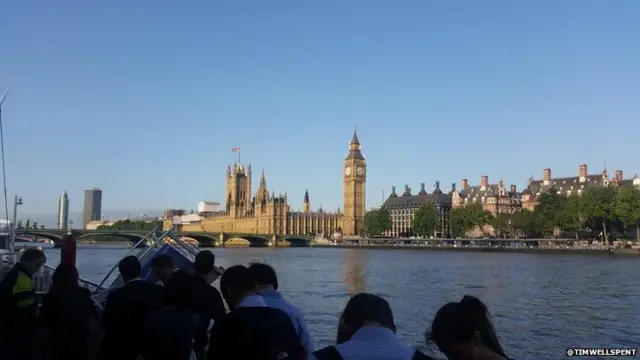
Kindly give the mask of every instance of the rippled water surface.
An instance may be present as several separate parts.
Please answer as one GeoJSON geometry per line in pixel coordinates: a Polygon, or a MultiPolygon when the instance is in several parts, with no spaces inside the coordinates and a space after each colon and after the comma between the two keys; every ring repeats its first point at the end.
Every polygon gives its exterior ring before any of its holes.
{"type": "MultiPolygon", "coordinates": [[[[319,347],[333,342],[339,315],[350,295],[360,292],[369,292],[383,296],[390,302],[395,315],[399,336],[408,343],[421,348],[425,347],[423,335],[438,308],[449,301],[458,301],[465,293],[477,296],[489,306],[500,338],[509,356],[516,359],[564,359],[566,347],[640,347],[640,258],[590,255],[439,252],[398,250],[319,249],[300,248],[284,249],[252,248],[248,249],[213,249],[220,265],[225,267],[257,261],[266,262],[274,266],[279,276],[281,290],[289,300],[303,309],[313,337],[319,347]]],[[[129,249],[90,246],[78,249],[78,266],[83,277],[98,282],[129,249]]],[[[48,249],[49,264],[58,264],[58,250],[48,249]]]]}

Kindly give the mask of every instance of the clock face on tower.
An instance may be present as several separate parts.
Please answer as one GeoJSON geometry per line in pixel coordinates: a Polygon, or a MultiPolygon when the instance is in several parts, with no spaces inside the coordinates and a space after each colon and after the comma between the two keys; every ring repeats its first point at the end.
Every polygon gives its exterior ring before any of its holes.
{"type": "Polygon", "coordinates": [[[350,167],[346,167],[345,170],[345,175],[349,176],[351,173],[351,169],[350,167]]]}
{"type": "Polygon", "coordinates": [[[364,172],[364,169],[362,167],[358,167],[356,172],[358,176],[363,176],[364,172]]]}

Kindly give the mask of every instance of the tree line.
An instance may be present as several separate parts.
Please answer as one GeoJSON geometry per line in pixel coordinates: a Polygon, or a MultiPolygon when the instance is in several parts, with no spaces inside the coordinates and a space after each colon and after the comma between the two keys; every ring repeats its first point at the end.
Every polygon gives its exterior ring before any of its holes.
{"type": "Polygon", "coordinates": [[[162,220],[146,221],[133,220],[127,219],[117,221],[111,225],[101,225],[97,227],[97,230],[109,230],[118,231],[122,230],[141,231],[150,231],[157,227],[162,228],[162,220]]]}
{"type": "MultiPolygon", "coordinates": [[[[501,237],[549,237],[559,232],[572,232],[577,239],[582,231],[594,231],[603,234],[604,240],[608,242],[610,233],[622,234],[627,230],[636,230],[637,239],[640,243],[640,190],[636,187],[615,188],[609,187],[598,187],[587,190],[581,195],[563,196],[553,189],[538,196],[538,204],[533,211],[525,209],[511,213],[499,213],[494,215],[486,210],[478,203],[473,203],[463,207],[452,209],[449,218],[450,233],[442,236],[465,237],[471,231],[489,225],[494,229],[494,234],[501,237]]],[[[427,203],[415,213],[412,225],[412,229],[415,234],[422,237],[428,237],[439,231],[440,222],[435,204],[427,203]]],[[[365,231],[368,235],[380,235],[391,228],[391,218],[388,210],[384,208],[367,212],[364,219],[365,231]]]]}

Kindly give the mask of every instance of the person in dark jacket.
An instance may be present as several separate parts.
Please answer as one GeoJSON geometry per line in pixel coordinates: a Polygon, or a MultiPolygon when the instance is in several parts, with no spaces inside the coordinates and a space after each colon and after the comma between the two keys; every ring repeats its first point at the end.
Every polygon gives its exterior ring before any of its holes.
{"type": "Polygon", "coordinates": [[[231,311],[221,319],[215,323],[212,329],[208,353],[208,360],[266,359],[288,359],[293,360],[306,358],[306,352],[300,341],[298,334],[290,317],[284,312],[278,309],[268,307],[263,298],[256,291],[255,282],[247,267],[238,264],[226,270],[222,276],[220,283],[222,294],[231,311]]]}
{"type": "Polygon", "coordinates": [[[162,307],[164,294],[162,288],[154,284],[141,281],[141,263],[135,256],[126,256],[118,265],[120,274],[125,282],[124,286],[113,291],[107,297],[101,325],[105,333],[98,356],[99,360],[134,360],[142,349],[142,337],[149,313],[162,307]]]}
{"type": "Polygon", "coordinates": [[[20,262],[16,263],[6,275],[0,284],[0,351],[3,359],[12,360],[19,360],[29,358],[31,354],[33,334],[36,318],[36,312],[37,306],[31,276],[39,270],[46,261],[45,255],[40,249],[28,248],[23,252],[20,262]]]}
{"type": "Polygon", "coordinates": [[[78,280],[79,276],[76,267],[70,264],[61,264],[55,270],[53,276],[53,283],[49,292],[45,295],[39,316],[41,323],[47,333],[47,354],[49,360],[82,360],[87,359],[88,355],[87,341],[91,330],[91,324],[97,319],[97,310],[88,290],[79,286],[78,280]]]}
{"type": "Polygon", "coordinates": [[[193,266],[194,274],[193,290],[194,294],[192,308],[200,317],[200,321],[197,333],[194,342],[194,351],[198,359],[204,359],[205,355],[205,351],[208,341],[208,330],[212,321],[215,323],[225,316],[226,312],[222,297],[219,291],[210,284],[219,277],[215,264],[215,256],[211,251],[205,250],[197,253],[193,266]]]}
{"type": "Polygon", "coordinates": [[[169,255],[161,254],[154,257],[151,263],[151,268],[155,275],[156,279],[156,284],[163,287],[165,283],[174,272],[174,266],[173,259],[169,255]]]}
{"type": "Polygon", "coordinates": [[[147,320],[142,355],[145,360],[189,360],[193,346],[193,342],[200,320],[199,315],[190,310],[193,295],[192,288],[193,277],[183,271],[176,271],[167,280],[164,286],[165,294],[165,305],[162,309],[152,312],[147,320]]]}

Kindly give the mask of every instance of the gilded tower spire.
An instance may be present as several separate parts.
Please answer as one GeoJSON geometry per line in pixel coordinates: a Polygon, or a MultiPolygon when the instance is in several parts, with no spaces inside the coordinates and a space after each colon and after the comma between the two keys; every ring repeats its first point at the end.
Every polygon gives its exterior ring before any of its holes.
{"type": "Polygon", "coordinates": [[[360,160],[364,160],[364,158],[362,154],[361,153],[361,144],[360,144],[356,129],[354,127],[354,132],[351,140],[349,144],[349,153],[347,156],[346,160],[352,160],[350,159],[360,160]]]}
{"type": "Polygon", "coordinates": [[[308,190],[305,191],[305,192],[303,204],[303,212],[306,213],[310,212],[311,211],[308,190]]]}

